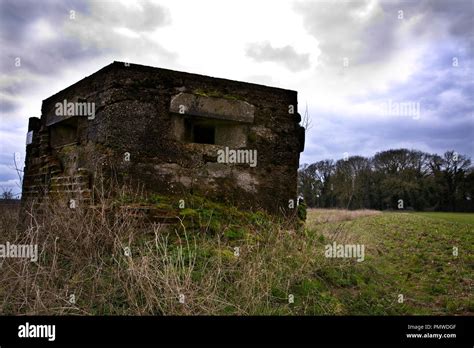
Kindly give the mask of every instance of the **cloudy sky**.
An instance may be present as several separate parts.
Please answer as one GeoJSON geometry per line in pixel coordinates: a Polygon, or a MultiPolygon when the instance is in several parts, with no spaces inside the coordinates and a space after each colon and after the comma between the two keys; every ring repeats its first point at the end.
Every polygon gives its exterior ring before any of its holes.
{"type": "Polygon", "coordinates": [[[394,1],[314,1],[240,0],[74,1],[0,0],[0,188],[12,188],[18,193],[17,176],[12,164],[14,153],[24,162],[25,140],[28,116],[40,116],[42,100],[116,60],[173,69],[297,90],[299,94],[299,110],[303,115],[307,104],[311,122],[301,163],[310,163],[327,158],[339,159],[345,154],[370,156],[381,150],[404,147],[439,153],[451,149],[474,158],[474,84],[473,80],[474,0],[394,1]]]}

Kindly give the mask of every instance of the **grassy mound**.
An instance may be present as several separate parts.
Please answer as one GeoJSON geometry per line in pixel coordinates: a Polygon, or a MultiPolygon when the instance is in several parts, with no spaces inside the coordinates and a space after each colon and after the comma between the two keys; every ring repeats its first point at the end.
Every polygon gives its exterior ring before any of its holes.
{"type": "Polygon", "coordinates": [[[353,213],[308,211],[308,222],[305,229],[296,229],[290,224],[259,212],[244,212],[232,207],[208,201],[201,197],[188,197],[184,208],[173,197],[153,196],[139,201],[123,195],[119,202],[133,207],[149,205],[177,219],[175,224],[145,223],[129,210],[117,209],[117,202],[104,203],[91,209],[68,209],[57,206],[44,207],[43,218],[37,218],[25,229],[16,229],[17,215],[3,210],[0,216],[0,233],[3,242],[22,244],[38,244],[39,258],[37,262],[18,258],[0,259],[0,314],[158,315],[254,315],[437,314],[462,314],[472,312],[472,300],[468,291],[472,283],[472,260],[467,251],[472,242],[472,226],[408,214],[353,213]],[[333,259],[324,257],[325,245],[335,242],[342,243],[363,243],[366,247],[364,263],[353,259],[333,259]],[[452,253],[453,246],[459,246],[459,255],[455,258],[452,253]],[[397,300],[400,294],[404,296],[403,304],[397,300]]]}

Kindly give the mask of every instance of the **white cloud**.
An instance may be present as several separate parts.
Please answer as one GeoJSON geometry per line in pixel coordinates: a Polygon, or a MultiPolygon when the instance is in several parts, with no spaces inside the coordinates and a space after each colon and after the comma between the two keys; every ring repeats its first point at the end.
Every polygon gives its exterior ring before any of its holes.
{"type": "Polygon", "coordinates": [[[59,34],[52,26],[49,22],[43,19],[41,19],[32,24],[32,25],[30,30],[35,39],[41,41],[46,41],[56,39],[59,34]]]}

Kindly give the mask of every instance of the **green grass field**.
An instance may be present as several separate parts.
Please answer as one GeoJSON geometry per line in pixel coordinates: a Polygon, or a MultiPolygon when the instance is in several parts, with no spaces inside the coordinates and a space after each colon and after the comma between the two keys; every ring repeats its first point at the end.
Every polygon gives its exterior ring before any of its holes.
{"type": "Polygon", "coordinates": [[[441,212],[416,212],[414,214],[431,218],[438,219],[444,219],[444,220],[456,223],[464,223],[469,224],[474,226],[474,213],[461,213],[441,212]]]}
{"type": "Polygon", "coordinates": [[[136,217],[120,211],[110,216],[103,213],[106,209],[88,210],[64,210],[61,206],[45,212],[46,218],[20,235],[14,227],[19,220],[15,211],[0,210],[0,236],[13,243],[24,244],[34,239],[41,248],[38,263],[22,258],[0,259],[0,314],[27,314],[50,315],[78,314],[95,315],[423,315],[474,315],[473,281],[474,267],[474,227],[472,214],[412,213],[308,209],[306,224],[298,229],[263,213],[245,212],[196,197],[182,211],[172,207],[164,197],[154,197],[154,204],[179,216],[179,224],[171,225],[140,224],[136,217]],[[333,243],[364,245],[364,260],[359,262],[354,258],[327,258],[325,248],[333,243]],[[71,293],[77,297],[73,305],[68,300],[71,293]],[[132,252],[128,256],[124,251],[126,247],[132,252]],[[179,302],[180,295],[185,297],[184,303],[179,302]]]}
{"type": "Polygon", "coordinates": [[[365,244],[365,261],[358,263],[352,260],[325,259],[318,276],[307,281],[325,285],[324,289],[339,305],[340,312],[344,314],[472,314],[474,310],[474,298],[472,293],[474,264],[473,248],[474,244],[473,214],[426,213],[383,213],[371,216],[361,217],[348,221],[311,225],[311,220],[319,218],[319,212],[310,210],[308,215],[312,233],[320,234],[324,240],[355,244],[365,244]]]}

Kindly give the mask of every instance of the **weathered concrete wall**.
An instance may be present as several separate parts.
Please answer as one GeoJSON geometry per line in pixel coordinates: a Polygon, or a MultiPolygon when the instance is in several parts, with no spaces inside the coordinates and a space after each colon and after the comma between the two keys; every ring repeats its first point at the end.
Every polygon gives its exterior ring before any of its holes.
{"type": "MultiPolygon", "coordinates": [[[[27,148],[26,169],[24,191],[28,197],[33,176],[45,172],[51,177],[67,177],[82,183],[89,182],[89,191],[99,165],[112,168],[119,178],[139,182],[152,192],[180,195],[191,192],[226,201],[250,209],[262,208],[274,212],[287,207],[289,199],[296,199],[297,171],[300,153],[304,144],[304,134],[299,126],[300,118],[297,112],[297,92],[199,75],[136,65],[127,66],[116,62],[45,100],[42,107],[41,126],[35,120],[34,141],[27,148]],[[56,103],[65,101],[95,103],[95,117],[91,119],[83,116],[69,118],[55,115],[56,103]],[[257,163],[254,168],[244,163],[238,164],[218,163],[218,151],[227,147],[232,150],[244,149],[257,150],[257,163]],[[213,144],[196,143],[192,140],[213,137],[213,144]],[[74,132],[76,128],[76,142],[67,144],[74,132]],[[84,173],[88,173],[90,181],[84,180],[84,173]],[[80,173],[80,178],[73,179],[80,173]]],[[[45,179],[45,184],[51,191],[52,179],[45,179]]],[[[87,194],[85,186],[81,184],[80,189],[87,194]]],[[[53,179],[56,183],[64,179],[53,179]]]]}

